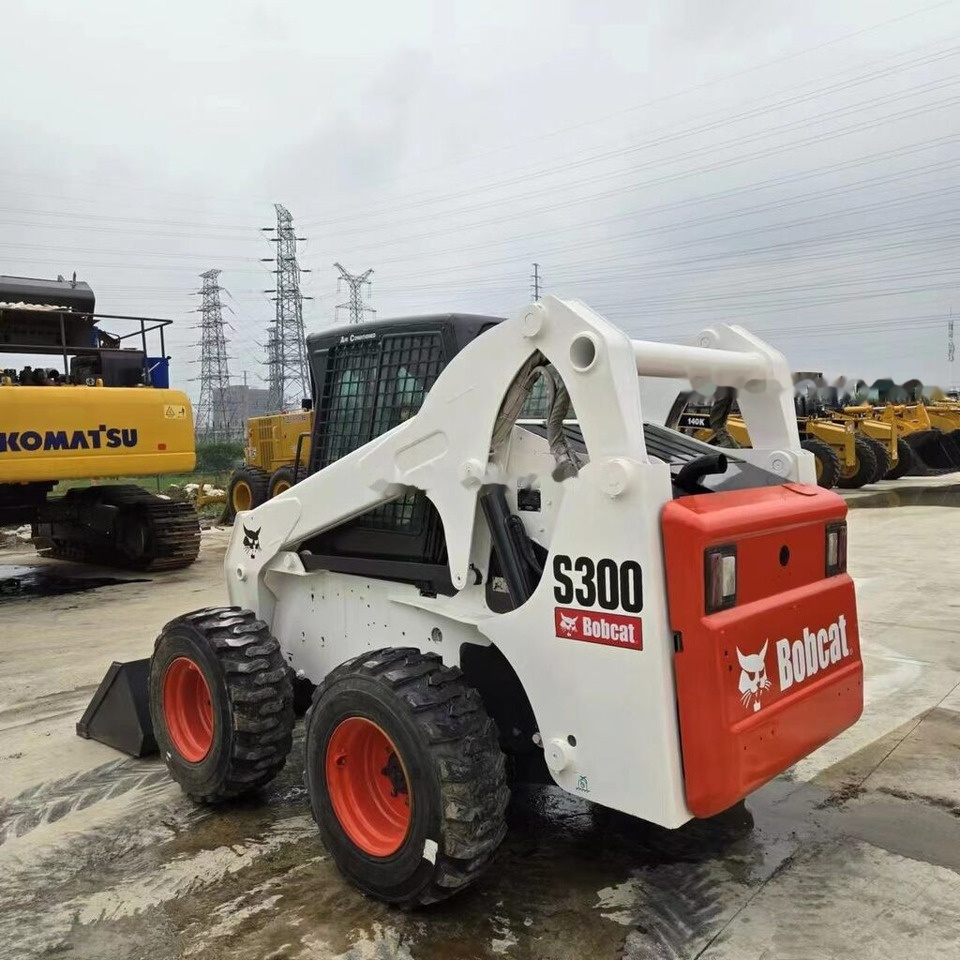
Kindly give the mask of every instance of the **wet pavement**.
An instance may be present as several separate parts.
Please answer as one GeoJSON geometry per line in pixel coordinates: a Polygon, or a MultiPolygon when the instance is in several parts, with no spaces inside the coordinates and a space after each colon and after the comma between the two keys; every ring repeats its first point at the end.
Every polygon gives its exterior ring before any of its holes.
{"type": "MultiPolygon", "coordinates": [[[[0,806],[0,956],[171,960],[194,956],[214,960],[417,958],[421,960],[512,957],[737,957],[735,934],[759,896],[774,896],[771,887],[796,887],[803,896],[778,905],[773,932],[757,956],[794,956],[789,938],[816,919],[823,935],[803,934],[803,943],[820,947],[796,956],[861,956],[835,941],[883,871],[899,889],[940,885],[918,910],[915,898],[895,912],[897,926],[928,923],[920,940],[924,956],[952,957],[960,938],[960,799],[956,776],[948,790],[904,789],[932,759],[956,762],[960,713],[941,710],[894,734],[877,765],[874,747],[830,769],[809,784],[783,776],[722,817],[690,824],[678,831],[662,830],[548,788],[527,789],[514,797],[509,816],[511,829],[497,862],[474,889],[436,908],[408,915],[369,901],[341,880],[318,840],[307,808],[298,749],[282,776],[259,798],[214,809],[195,806],[170,785],[159,761],[114,760],[77,775],[43,783],[0,806]],[[887,767],[894,755],[900,768],[892,779],[887,767]]],[[[897,905],[875,897],[871,908],[890,912],[897,905]]]]}
{"type": "Polygon", "coordinates": [[[32,597],[47,597],[86,591],[131,582],[145,582],[146,578],[108,576],[91,573],[89,569],[69,564],[61,564],[68,569],[62,571],[52,566],[41,566],[26,564],[0,564],[0,603],[32,597]]]}
{"type": "MultiPolygon", "coordinates": [[[[857,580],[866,675],[864,717],[855,727],[723,816],[668,832],[549,788],[517,790],[509,810],[510,831],[496,862],[474,887],[440,906],[408,915],[366,899],[341,879],[317,837],[306,800],[299,736],[284,772],[259,797],[215,809],[194,805],[170,782],[160,761],[122,758],[101,744],[77,739],[72,730],[110,660],[145,657],[162,622],[184,610],[222,601],[220,566],[225,538],[205,536],[201,560],[192,571],[7,606],[0,690],[0,960],[61,957],[73,960],[376,960],[463,960],[501,957],[744,960],[960,956],[960,629],[956,621],[960,557],[940,547],[953,539],[954,512],[936,509],[933,493],[901,482],[894,493],[924,500],[903,510],[856,510],[850,516],[850,566],[857,580]],[[920,564],[891,564],[888,545],[922,558],[920,564]]],[[[892,492],[883,485],[849,497],[862,500],[892,492]]],[[[19,555],[10,562],[33,567],[34,559],[19,555]]]]}
{"type": "Polygon", "coordinates": [[[960,507],[960,483],[952,483],[935,486],[930,486],[925,484],[912,486],[899,482],[884,489],[879,489],[873,484],[853,493],[848,492],[846,497],[849,509],[875,508],[924,507],[960,507]]]}

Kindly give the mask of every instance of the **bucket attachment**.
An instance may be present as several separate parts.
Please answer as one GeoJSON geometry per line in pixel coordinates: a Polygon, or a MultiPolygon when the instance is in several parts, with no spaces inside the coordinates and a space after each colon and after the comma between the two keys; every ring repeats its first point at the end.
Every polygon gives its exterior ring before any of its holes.
{"type": "Polygon", "coordinates": [[[125,663],[113,662],[76,727],[77,734],[83,738],[96,740],[135,757],[144,757],[158,752],[149,711],[149,691],[150,657],[125,663]]]}
{"type": "Polygon", "coordinates": [[[954,442],[938,429],[918,431],[904,436],[905,441],[910,445],[918,461],[915,469],[910,471],[911,475],[934,475],[955,471],[960,465],[960,452],[954,442]]]}

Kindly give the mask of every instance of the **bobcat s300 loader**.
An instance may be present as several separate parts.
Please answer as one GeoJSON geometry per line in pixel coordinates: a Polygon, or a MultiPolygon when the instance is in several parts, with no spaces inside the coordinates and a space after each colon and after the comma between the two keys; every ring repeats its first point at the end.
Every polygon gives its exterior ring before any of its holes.
{"type": "Polygon", "coordinates": [[[198,610],[170,622],[157,640],[150,674],[150,705],[155,737],[172,776],[197,800],[215,802],[253,790],[278,774],[291,747],[295,687],[313,688],[305,735],[305,781],[322,840],[345,876],[371,896],[408,907],[431,903],[462,889],[484,870],[504,836],[511,777],[550,779],[566,791],[668,828],[723,811],[852,724],[862,710],[862,674],[854,586],[846,571],[845,502],[815,484],[813,457],[799,446],[790,369],[781,355],[739,327],[715,325],[690,346],[634,341],[579,302],[546,297],[505,320],[459,315],[407,319],[328,331],[309,340],[315,411],[309,470],[291,489],[238,517],[224,564],[231,607],[198,610]],[[754,446],[725,452],[643,420],[639,377],[684,378],[695,391],[734,386],[754,446]],[[546,408],[540,420],[522,415],[537,390],[546,408]]]}

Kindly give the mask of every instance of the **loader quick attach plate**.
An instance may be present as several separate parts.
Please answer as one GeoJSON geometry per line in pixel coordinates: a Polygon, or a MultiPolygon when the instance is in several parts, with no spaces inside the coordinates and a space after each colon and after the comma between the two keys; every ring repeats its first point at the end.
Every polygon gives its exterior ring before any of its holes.
{"type": "Polygon", "coordinates": [[[831,491],[786,483],[780,486],[683,497],[666,505],[662,519],[671,626],[680,639],[675,657],[675,675],[687,804],[696,817],[707,817],[721,812],[853,724],[863,711],[863,684],[854,585],[846,571],[827,576],[826,530],[846,517],[846,504],[831,491]],[[736,561],[735,598],[716,612],[707,613],[705,555],[716,549],[736,561]]]}

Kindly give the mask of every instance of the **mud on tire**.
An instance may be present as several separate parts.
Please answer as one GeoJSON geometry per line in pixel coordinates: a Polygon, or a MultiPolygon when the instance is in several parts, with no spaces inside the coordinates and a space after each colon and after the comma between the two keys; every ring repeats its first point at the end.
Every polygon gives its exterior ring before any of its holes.
{"type": "Polygon", "coordinates": [[[439,901],[466,887],[482,873],[507,832],[504,815],[509,797],[503,756],[494,722],[488,716],[478,693],[465,682],[459,669],[446,667],[437,655],[410,648],[392,648],[367,653],[334,669],[318,687],[306,721],[306,781],[312,809],[324,844],[347,879],[371,896],[409,909],[439,901]],[[382,798],[369,807],[375,820],[378,807],[388,806],[393,820],[380,834],[367,833],[352,811],[365,808],[363,800],[345,806],[345,799],[357,800],[357,783],[382,798]],[[377,745],[377,759],[366,766],[371,777],[356,779],[364,754],[343,731],[365,731],[377,745]],[[392,792],[379,780],[391,776],[392,792]]]}
{"type": "Polygon", "coordinates": [[[251,612],[235,607],[204,608],[167,623],[156,642],[150,672],[150,711],[158,746],[172,778],[196,801],[215,802],[237,797],[269,782],[282,770],[291,747],[294,721],[293,694],[289,672],[283,660],[278,643],[270,634],[268,627],[251,612]]]}

